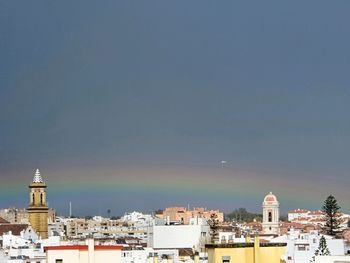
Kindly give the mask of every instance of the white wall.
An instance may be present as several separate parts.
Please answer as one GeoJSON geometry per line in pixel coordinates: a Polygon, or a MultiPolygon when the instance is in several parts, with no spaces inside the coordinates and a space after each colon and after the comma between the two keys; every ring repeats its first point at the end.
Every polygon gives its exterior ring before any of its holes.
{"type": "MultiPolygon", "coordinates": [[[[287,242],[287,248],[285,255],[287,259],[286,263],[308,263],[310,259],[314,256],[315,252],[319,245],[319,242],[321,235],[316,234],[300,233],[296,231],[288,235],[284,235],[276,238],[271,241],[272,243],[281,242],[287,242]],[[305,245],[305,250],[301,249],[305,245]]],[[[345,249],[345,244],[344,240],[340,239],[330,239],[330,236],[325,236],[327,242],[327,246],[332,256],[333,255],[344,255],[346,250],[345,249]]]]}
{"type": "Polygon", "coordinates": [[[121,250],[96,250],[98,251],[94,251],[94,263],[120,263],[121,261],[121,250]]]}
{"type": "Polygon", "coordinates": [[[32,243],[30,241],[22,238],[21,237],[10,234],[4,234],[3,237],[3,248],[10,247],[17,248],[20,246],[28,246],[32,243]]]}
{"type": "Polygon", "coordinates": [[[163,255],[165,255],[170,256],[173,260],[173,262],[179,262],[179,257],[178,253],[179,251],[175,249],[169,250],[161,249],[163,250],[155,250],[151,248],[144,248],[144,250],[123,250],[122,253],[122,262],[125,263],[148,263],[149,261],[149,255],[152,254],[152,255],[157,254],[159,261],[157,262],[160,262],[163,255]]]}
{"type": "Polygon", "coordinates": [[[339,263],[345,263],[350,262],[350,256],[318,256],[316,257],[315,258],[315,263],[339,263]]]}
{"type": "Polygon", "coordinates": [[[116,250],[102,249],[94,250],[90,245],[88,250],[70,249],[62,249],[58,250],[54,249],[47,249],[47,263],[55,263],[56,259],[62,259],[64,263],[121,263],[121,250],[116,250]]]}
{"type": "Polygon", "coordinates": [[[226,243],[231,242],[238,243],[242,243],[246,242],[246,239],[242,236],[238,238],[235,237],[236,233],[234,232],[219,232],[219,243],[225,242],[226,243]]]}
{"type": "MultiPolygon", "coordinates": [[[[64,263],[65,262],[73,262],[80,263],[85,261],[81,260],[83,259],[80,255],[79,250],[76,249],[72,250],[74,249],[70,250],[48,250],[47,253],[47,263],[55,263],[56,261],[56,259],[62,259],[64,263]]],[[[85,262],[88,262],[87,253],[87,251],[84,251],[85,257],[86,261],[85,262]]]]}
{"type": "Polygon", "coordinates": [[[193,247],[197,248],[199,245],[201,240],[209,237],[210,230],[210,226],[192,225],[169,225],[171,226],[165,225],[167,226],[151,226],[152,230],[150,232],[151,238],[150,236],[151,244],[150,244],[154,249],[161,248],[193,248],[193,247]]]}

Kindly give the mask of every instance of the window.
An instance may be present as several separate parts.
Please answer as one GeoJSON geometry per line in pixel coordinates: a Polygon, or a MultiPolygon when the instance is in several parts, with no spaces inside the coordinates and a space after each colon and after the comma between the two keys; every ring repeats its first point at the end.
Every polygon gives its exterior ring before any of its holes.
{"type": "Polygon", "coordinates": [[[306,250],[305,246],[298,246],[298,250],[301,251],[305,251],[306,250]]]}
{"type": "Polygon", "coordinates": [[[61,259],[57,259],[56,258],[55,263],[63,263],[63,260],[61,259]]]}
{"type": "Polygon", "coordinates": [[[272,212],[268,212],[268,222],[272,222],[272,212]]]}
{"type": "Polygon", "coordinates": [[[230,261],[230,256],[222,256],[222,263],[229,263],[230,261]]]}
{"type": "Polygon", "coordinates": [[[41,192],[40,197],[40,203],[43,204],[43,194],[41,192]]]}
{"type": "Polygon", "coordinates": [[[33,192],[32,194],[32,202],[34,205],[35,201],[35,196],[33,192]]]}
{"type": "Polygon", "coordinates": [[[307,244],[300,244],[298,245],[297,246],[297,250],[300,251],[309,251],[309,245],[307,244]]]}

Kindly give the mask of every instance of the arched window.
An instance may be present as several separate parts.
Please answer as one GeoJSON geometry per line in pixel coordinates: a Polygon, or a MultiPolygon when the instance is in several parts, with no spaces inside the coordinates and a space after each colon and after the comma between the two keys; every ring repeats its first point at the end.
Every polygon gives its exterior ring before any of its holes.
{"type": "Polygon", "coordinates": [[[43,204],[43,194],[41,192],[40,197],[40,203],[43,204]]]}
{"type": "Polygon", "coordinates": [[[272,222],[272,212],[268,212],[268,222],[272,222]]]}

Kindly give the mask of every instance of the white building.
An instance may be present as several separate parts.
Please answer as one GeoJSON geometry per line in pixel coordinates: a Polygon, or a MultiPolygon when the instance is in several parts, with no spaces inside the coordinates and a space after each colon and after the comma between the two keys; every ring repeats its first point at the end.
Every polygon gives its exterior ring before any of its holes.
{"type": "Polygon", "coordinates": [[[242,243],[246,242],[245,236],[235,237],[236,233],[234,232],[219,232],[219,243],[242,243]]]}
{"type": "Polygon", "coordinates": [[[46,255],[44,251],[44,246],[52,246],[59,245],[60,242],[59,237],[50,237],[49,239],[41,240],[37,240],[37,235],[31,227],[29,227],[21,232],[19,236],[14,235],[10,232],[2,235],[2,252],[0,258],[3,257],[0,261],[2,263],[25,263],[29,262],[42,263],[46,263],[46,255]]]}
{"type": "Polygon", "coordinates": [[[186,248],[191,248],[197,250],[204,246],[205,243],[209,241],[210,237],[210,229],[209,225],[195,224],[190,225],[154,225],[149,227],[148,240],[148,246],[157,249],[163,249],[186,248]]]}
{"type": "Polygon", "coordinates": [[[263,223],[262,221],[263,234],[273,234],[278,235],[279,233],[279,203],[275,195],[273,195],[271,191],[268,195],[266,195],[262,204],[263,212],[263,223]]]}
{"type": "Polygon", "coordinates": [[[79,245],[61,246],[45,247],[47,263],[67,263],[71,262],[78,263],[121,263],[121,246],[102,246],[94,245],[94,240],[91,239],[87,240],[87,245],[79,245]]]}
{"type": "Polygon", "coordinates": [[[123,250],[122,253],[122,262],[125,263],[143,263],[150,262],[151,259],[156,257],[159,263],[163,261],[162,258],[167,258],[167,259],[171,258],[173,262],[179,262],[179,254],[178,250],[174,249],[170,250],[155,250],[151,248],[143,248],[145,249],[137,250],[123,250]]]}
{"type": "Polygon", "coordinates": [[[341,256],[316,256],[315,259],[315,263],[346,263],[350,262],[350,256],[348,255],[346,255],[341,256]]]}
{"type": "MultiPolygon", "coordinates": [[[[294,209],[296,210],[289,211],[288,214],[288,220],[295,223],[304,224],[304,225],[309,224],[322,227],[325,225],[326,221],[326,217],[323,211],[313,211],[302,209],[294,209]]],[[[339,216],[337,220],[340,225],[340,230],[343,230],[348,228],[348,223],[350,219],[350,217],[348,214],[340,213],[339,212],[339,216]]]]}
{"type": "MultiPolygon", "coordinates": [[[[285,256],[286,263],[302,263],[309,262],[315,254],[316,249],[318,249],[321,236],[316,230],[310,233],[302,233],[298,231],[291,230],[289,234],[280,236],[275,238],[270,241],[272,243],[287,243],[287,248],[285,256]]],[[[324,235],[326,239],[328,248],[330,252],[330,254],[334,256],[339,255],[344,255],[347,251],[345,240],[341,239],[332,239],[332,237],[324,235]]]]}
{"type": "Polygon", "coordinates": [[[144,224],[149,225],[149,223],[151,223],[153,219],[152,215],[148,214],[144,214],[140,212],[138,212],[134,211],[130,213],[126,213],[121,219],[123,221],[128,223],[139,224],[144,224]]]}
{"type": "Polygon", "coordinates": [[[289,211],[288,214],[288,221],[290,221],[290,222],[296,219],[300,218],[304,218],[308,217],[309,212],[310,212],[309,210],[301,209],[294,209],[296,210],[289,211]]]}

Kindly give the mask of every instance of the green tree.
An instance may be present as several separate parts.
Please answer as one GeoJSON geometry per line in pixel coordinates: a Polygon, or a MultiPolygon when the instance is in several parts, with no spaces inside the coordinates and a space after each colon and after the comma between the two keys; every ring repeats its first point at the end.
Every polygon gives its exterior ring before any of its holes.
{"type": "Polygon", "coordinates": [[[315,257],[319,255],[319,256],[323,256],[330,255],[330,252],[328,248],[326,240],[324,236],[321,236],[318,249],[316,250],[314,255],[310,261],[311,262],[315,262],[315,257]]]}
{"type": "Polygon", "coordinates": [[[211,242],[213,243],[217,243],[219,240],[219,220],[216,218],[218,217],[214,212],[212,215],[211,213],[210,219],[208,221],[209,227],[210,225],[211,233],[211,242]]]}
{"type": "Polygon", "coordinates": [[[252,222],[255,218],[257,221],[261,221],[260,219],[262,218],[262,214],[252,213],[249,212],[245,209],[247,208],[238,208],[240,209],[236,209],[230,213],[226,214],[225,215],[226,220],[233,220],[237,222],[252,222]]]}
{"type": "Polygon", "coordinates": [[[340,207],[337,202],[337,201],[334,196],[331,195],[327,197],[327,198],[324,202],[323,207],[322,205],[322,210],[325,214],[326,219],[326,223],[324,229],[325,230],[327,234],[334,236],[339,228],[339,220],[340,207]]]}

